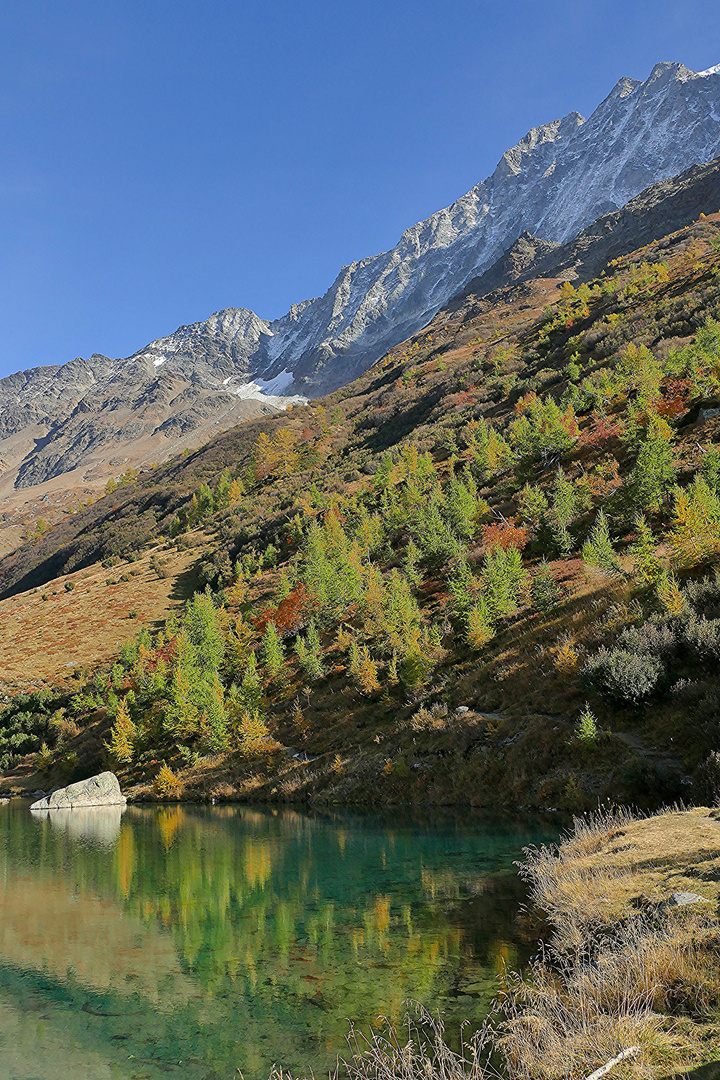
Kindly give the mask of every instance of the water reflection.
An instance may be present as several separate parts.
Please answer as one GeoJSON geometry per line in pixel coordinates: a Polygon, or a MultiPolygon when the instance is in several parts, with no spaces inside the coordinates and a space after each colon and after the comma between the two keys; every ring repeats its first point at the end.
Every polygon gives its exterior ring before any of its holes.
{"type": "Polygon", "coordinates": [[[72,809],[62,808],[50,810],[31,810],[32,817],[37,820],[48,820],[54,828],[67,833],[76,840],[87,841],[106,847],[112,847],[120,834],[121,819],[124,807],[120,805],[103,807],[79,807],[72,809]]]}
{"type": "MultiPolygon", "coordinates": [[[[113,808],[47,812],[40,818],[19,806],[0,816],[0,1075],[6,1075],[2,1048],[17,1027],[13,1004],[28,996],[42,1007],[48,1047],[62,1030],[79,1053],[102,1054],[109,1077],[154,1076],[182,1059],[182,1076],[194,1080],[231,1075],[238,1066],[249,1080],[266,1076],[274,1060],[297,1069],[325,1069],[341,1047],[348,1017],[369,1026],[381,1015],[400,1016],[409,997],[443,1008],[456,1023],[482,1015],[502,962],[520,960],[528,947],[512,923],[517,901],[515,879],[508,871],[522,844],[546,838],[514,827],[483,827],[449,818],[442,822],[419,823],[353,815],[313,816],[287,811],[172,806],[113,808]]],[[[100,1075],[89,1060],[80,1073],[100,1075]]],[[[40,1077],[36,1058],[30,1075],[40,1077]]]]}

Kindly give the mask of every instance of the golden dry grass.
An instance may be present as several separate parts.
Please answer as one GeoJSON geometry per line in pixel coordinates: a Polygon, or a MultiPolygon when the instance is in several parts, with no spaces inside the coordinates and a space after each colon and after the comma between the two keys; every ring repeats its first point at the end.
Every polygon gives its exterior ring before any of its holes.
{"type": "Polygon", "coordinates": [[[604,930],[635,912],[649,910],[675,892],[692,892],[707,899],[709,911],[714,909],[720,898],[720,812],[705,808],[670,810],[652,817],[633,820],[628,814],[600,816],[590,821],[579,819],[572,835],[556,849],[542,848],[530,853],[523,873],[531,882],[533,901],[546,912],[555,929],[557,947],[569,950],[577,947],[587,934],[604,930]]]}
{"type": "Polygon", "coordinates": [[[96,666],[115,658],[121,644],[138,633],[139,629],[165,619],[183,603],[186,591],[180,578],[197,558],[197,552],[155,549],[146,553],[135,563],[122,563],[107,570],[99,564],[55,580],[40,588],[0,601],[0,682],[10,690],[68,676],[77,668],[96,666]],[[160,579],[149,562],[156,553],[169,575],[160,579]],[[73,583],[72,591],[66,591],[65,583],[73,583]],[[108,586],[108,579],[118,582],[108,586]]]}
{"type": "Polygon", "coordinates": [[[720,825],[717,811],[698,808],[685,811],[672,810],[644,819],[634,819],[625,811],[576,820],[572,834],[557,847],[529,850],[521,871],[530,882],[532,899],[546,914],[553,930],[546,949],[526,976],[512,976],[502,1005],[504,1016],[500,1041],[512,1077],[518,1080],[569,1080],[583,1076],[631,1045],[640,1047],[637,1056],[617,1069],[618,1076],[648,1079],[713,1058],[720,1028],[720,925],[716,916],[720,889],[720,825]],[[705,899],[675,908],[667,903],[676,892],[690,892],[705,899]]]}

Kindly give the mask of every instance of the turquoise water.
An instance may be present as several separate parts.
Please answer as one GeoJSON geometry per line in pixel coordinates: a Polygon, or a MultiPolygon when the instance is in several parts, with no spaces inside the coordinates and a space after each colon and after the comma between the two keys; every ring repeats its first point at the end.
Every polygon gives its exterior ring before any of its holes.
{"type": "Polygon", "coordinates": [[[246,1080],[264,1080],[273,1064],[320,1077],[342,1051],[349,1018],[368,1030],[384,1016],[400,1018],[408,998],[442,1010],[451,1028],[482,1017],[503,964],[522,964],[530,948],[515,918],[522,895],[511,865],[524,845],[554,837],[544,829],[511,823],[491,825],[469,815],[436,815],[423,819],[347,813],[321,814],[231,806],[210,808],[191,806],[111,808],[32,814],[24,802],[0,806],[0,1076],[5,1080],[145,1080],[173,1076],[188,1080],[231,1080],[241,1069],[246,1080]]]}

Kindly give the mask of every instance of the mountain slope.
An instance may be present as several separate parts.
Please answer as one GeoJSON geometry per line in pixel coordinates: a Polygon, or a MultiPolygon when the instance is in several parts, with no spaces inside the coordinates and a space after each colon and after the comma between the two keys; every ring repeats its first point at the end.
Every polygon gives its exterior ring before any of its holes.
{"type": "Polygon", "coordinates": [[[489,268],[525,230],[550,243],[564,243],[600,215],[614,212],[649,184],[716,157],[720,149],[720,72],[694,73],[679,63],[659,63],[645,82],[622,78],[588,120],[575,113],[532,130],[514,147],[505,152],[493,174],[447,208],[408,229],[393,250],[345,266],[325,295],[294,306],[283,318],[268,323],[246,309],[228,309],[156,341],[126,360],[114,361],[98,355],[57,368],[36,369],[0,381],[0,456],[5,464],[4,489],[37,485],[69,472],[91,484],[113,469],[109,460],[161,460],[215,426],[282,405],[272,393],[315,396],[346,384],[394,345],[419,329],[475,275],[489,268]],[[142,453],[133,459],[133,443],[142,453]]]}
{"type": "MultiPolygon", "coordinates": [[[[707,780],[720,740],[717,719],[720,583],[706,572],[718,565],[720,508],[720,213],[618,260],[591,286],[544,278],[513,285],[439,313],[424,331],[398,346],[350,386],[291,413],[240,425],[199,450],[122,487],[1,562],[0,645],[7,680],[26,686],[54,669],[63,687],[32,716],[24,697],[9,706],[0,725],[0,751],[9,762],[50,739],[37,761],[52,782],[78,766],[84,734],[115,718],[117,760],[126,784],[171,795],[181,791],[275,799],[548,805],[579,809],[606,797],[648,803],[681,797],[696,766],[707,780]],[[161,627],[153,622],[207,583],[214,596],[199,592],[187,613],[161,627]],[[192,668],[192,648],[212,636],[215,669],[192,668]],[[74,720],[56,733],[47,718],[62,706],[74,720]],[[110,629],[102,641],[94,628],[104,607],[110,629]]],[[[28,758],[20,783],[39,784],[28,758]]]]}

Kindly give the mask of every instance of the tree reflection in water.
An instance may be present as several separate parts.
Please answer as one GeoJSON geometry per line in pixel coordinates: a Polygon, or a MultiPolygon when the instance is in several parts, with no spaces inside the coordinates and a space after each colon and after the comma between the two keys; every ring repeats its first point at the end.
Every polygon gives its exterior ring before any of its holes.
{"type": "Polygon", "coordinates": [[[107,1077],[157,1076],[173,1062],[189,1080],[229,1076],[240,1066],[248,1080],[266,1076],[274,1060],[296,1069],[323,1071],[342,1048],[348,1018],[368,1027],[384,1015],[399,1019],[409,998],[442,1009],[452,1024],[482,1016],[503,962],[517,963],[526,948],[513,923],[519,897],[510,868],[522,845],[546,838],[537,830],[447,818],[425,822],[349,814],[313,815],[294,811],[178,806],[110,808],[30,816],[25,806],[12,806],[0,812],[0,853],[4,885],[0,895],[0,1073],[8,1076],[3,1058],[11,1029],[15,1055],[22,1052],[17,1013],[29,999],[43,1011],[31,1033],[35,1048],[30,1075],[58,1080],[87,1054],[82,1071],[98,1076],[98,1054],[107,1077]],[[53,1047],[46,1064],[37,1046],[53,1047]]]}

